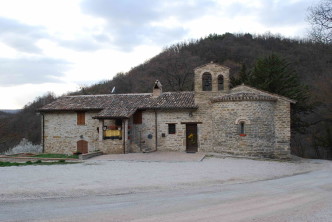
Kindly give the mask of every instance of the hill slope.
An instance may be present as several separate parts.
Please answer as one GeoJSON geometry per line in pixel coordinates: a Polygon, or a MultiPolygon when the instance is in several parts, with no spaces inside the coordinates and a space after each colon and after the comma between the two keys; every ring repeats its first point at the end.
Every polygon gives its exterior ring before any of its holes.
{"type": "Polygon", "coordinates": [[[143,64],[133,68],[127,73],[120,73],[111,80],[87,87],[73,94],[102,94],[109,93],[115,85],[117,93],[142,92],[150,92],[155,80],[159,79],[163,85],[164,91],[184,91],[193,89],[193,69],[198,66],[213,61],[231,67],[231,75],[236,75],[244,63],[248,69],[252,67],[257,58],[264,57],[272,53],[276,53],[290,61],[299,75],[301,80],[314,88],[317,88],[317,80],[324,79],[330,76],[332,67],[331,54],[332,46],[319,44],[306,41],[289,39],[276,36],[258,36],[254,37],[249,34],[239,35],[227,34],[221,35],[211,35],[206,38],[176,44],[167,48],[161,53],[143,64]]]}

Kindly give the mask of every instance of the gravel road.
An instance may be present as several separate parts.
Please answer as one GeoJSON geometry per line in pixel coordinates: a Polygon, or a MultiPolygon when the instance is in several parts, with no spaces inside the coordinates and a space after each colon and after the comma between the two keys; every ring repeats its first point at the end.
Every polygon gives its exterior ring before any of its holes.
{"type": "Polygon", "coordinates": [[[69,165],[35,166],[6,167],[0,169],[0,201],[10,201],[28,199],[34,199],[68,197],[79,197],[93,195],[110,195],[162,190],[179,189],[189,187],[196,187],[209,186],[219,184],[230,184],[271,179],[308,172],[319,168],[328,163],[326,161],[312,160],[299,160],[291,162],[286,162],[225,158],[206,158],[202,161],[196,162],[149,162],[94,160],[90,160],[83,163],[69,165]]]}
{"type": "Polygon", "coordinates": [[[1,169],[1,176],[7,176],[1,182],[1,188],[4,192],[0,204],[0,222],[24,222],[28,221],[43,222],[61,222],[78,221],[82,222],[99,221],[163,222],[171,221],[180,222],[204,221],[209,222],[219,221],[234,222],[330,222],[332,217],[332,161],[313,160],[292,162],[283,162],[209,158],[201,162],[172,163],[156,162],[137,162],[117,161],[87,162],[79,165],[48,167],[21,167],[1,169]],[[121,195],[113,195],[120,191],[125,193],[121,195]],[[57,190],[61,194],[56,196],[57,190]],[[74,187],[79,186],[79,191],[74,187]],[[53,196],[56,198],[44,198],[53,196]],[[57,198],[66,195],[67,197],[57,198]]]}

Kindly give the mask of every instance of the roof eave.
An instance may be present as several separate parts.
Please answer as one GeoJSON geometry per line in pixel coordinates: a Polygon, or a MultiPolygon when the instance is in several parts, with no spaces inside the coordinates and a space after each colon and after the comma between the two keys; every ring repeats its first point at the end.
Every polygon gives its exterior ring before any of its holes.
{"type": "Polygon", "coordinates": [[[78,111],[99,111],[103,109],[101,108],[77,108],[75,109],[37,109],[36,112],[41,112],[39,113],[48,112],[66,112],[75,111],[73,112],[78,111]]]}
{"type": "Polygon", "coordinates": [[[138,110],[194,110],[198,109],[198,106],[193,106],[195,107],[154,107],[142,108],[138,110]]]}
{"type": "Polygon", "coordinates": [[[91,118],[96,119],[129,119],[129,117],[125,116],[94,116],[91,118]]]}
{"type": "Polygon", "coordinates": [[[231,69],[228,67],[215,62],[208,62],[210,63],[206,63],[202,65],[195,68],[194,67],[194,71],[200,69],[204,67],[212,64],[215,65],[222,67],[229,70],[231,69]]]}

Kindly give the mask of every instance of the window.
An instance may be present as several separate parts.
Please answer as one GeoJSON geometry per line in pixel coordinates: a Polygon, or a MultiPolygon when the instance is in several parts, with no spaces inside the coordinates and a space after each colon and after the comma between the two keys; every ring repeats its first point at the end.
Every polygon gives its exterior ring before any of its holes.
{"type": "MultiPolygon", "coordinates": [[[[103,130],[103,138],[104,140],[109,139],[113,139],[111,140],[117,139],[121,140],[122,138],[123,131],[122,130],[123,128],[122,119],[106,119],[108,120],[104,120],[103,125],[104,123],[103,130]]],[[[128,128],[129,129],[129,125],[128,128]]],[[[129,130],[128,131],[129,134],[129,130]]]]}
{"type": "Polygon", "coordinates": [[[220,90],[224,90],[224,77],[221,75],[219,75],[218,78],[218,88],[219,92],[220,90]]]}
{"type": "Polygon", "coordinates": [[[138,110],[134,113],[133,118],[133,123],[136,124],[142,124],[142,111],[140,110],[138,110]]]}
{"type": "Polygon", "coordinates": [[[245,126],[246,123],[244,122],[240,122],[239,125],[239,136],[243,137],[246,136],[247,136],[245,126]]]}
{"type": "Polygon", "coordinates": [[[240,134],[245,134],[245,123],[244,122],[240,122],[240,134]]]}
{"type": "Polygon", "coordinates": [[[85,112],[77,112],[77,125],[85,125],[85,112]]]}
{"type": "Polygon", "coordinates": [[[176,132],[176,124],[168,124],[168,134],[175,134],[176,132]]]}
{"type": "Polygon", "coordinates": [[[244,116],[240,117],[235,120],[235,124],[237,125],[237,130],[238,128],[237,133],[241,136],[247,136],[248,131],[250,131],[250,127],[251,121],[246,117],[242,117],[244,116]],[[248,125],[249,127],[246,126],[248,125]]]}
{"type": "Polygon", "coordinates": [[[202,90],[205,91],[211,91],[212,89],[212,75],[209,73],[204,73],[202,76],[202,90]]]}

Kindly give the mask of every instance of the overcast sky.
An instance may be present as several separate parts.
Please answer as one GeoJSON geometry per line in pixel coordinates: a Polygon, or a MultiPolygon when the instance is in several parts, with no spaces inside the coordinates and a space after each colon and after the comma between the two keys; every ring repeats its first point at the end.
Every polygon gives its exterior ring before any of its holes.
{"type": "Polygon", "coordinates": [[[318,0],[138,0],[0,0],[0,109],[17,109],[48,92],[53,92],[58,96],[69,91],[77,90],[81,86],[90,85],[99,81],[111,79],[117,72],[126,72],[160,52],[165,47],[177,42],[204,37],[211,33],[223,34],[224,32],[262,34],[268,32],[294,38],[305,38],[309,27],[305,19],[307,8],[313,4],[317,4],[318,0]]]}

